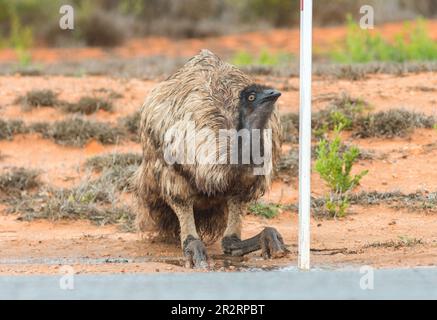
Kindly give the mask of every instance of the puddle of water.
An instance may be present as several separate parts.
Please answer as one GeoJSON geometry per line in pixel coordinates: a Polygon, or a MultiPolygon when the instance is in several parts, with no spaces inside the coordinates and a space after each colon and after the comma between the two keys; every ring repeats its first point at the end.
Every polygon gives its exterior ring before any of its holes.
{"type": "MultiPolygon", "coordinates": [[[[17,259],[0,259],[0,265],[73,265],[77,264],[86,265],[121,264],[143,263],[154,262],[163,263],[180,267],[184,267],[185,263],[184,258],[172,257],[136,257],[135,258],[125,257],[91,258],[86,257],[68,258],[31,258],[25,259],[21,258],[17,259]]],[[[210,268],[209,272],[301,272],[296,265],[266,266],[261,267],[255,264],[253,259],[249,260],[241,257],[232,257],[220,255],[212,257],[214,263],[210,268]]],[[[309,272],[320,271],[331,271],[335,270],[340,271],[356,270],[356,268],[344,266],[342,267],[313,266],[309,272]]]]}
{"type": "MultiPolygon", "coordinates": [[[[142,257],[138,258],[120,257],[96,258],[79,257],[75,258],[39,258],[1,259],[0,264],[5,265],[33,265],[37,264],[44,265],[73,265],[77,264],[88,265],[115,264],[125,264],[136,263],[155,262],[164,263],[181,267],[185,265],[184,259],[175,257],[142,257]]],[[[295,267],[271,266],[259,267],[252,264],[246,259],[239,257],[214,256],[213,259],[213,264],[211,267],[211,271],[233,271],[248,272],[271,271],[290,271],[289,268],[293,268],[295,267]]]]}

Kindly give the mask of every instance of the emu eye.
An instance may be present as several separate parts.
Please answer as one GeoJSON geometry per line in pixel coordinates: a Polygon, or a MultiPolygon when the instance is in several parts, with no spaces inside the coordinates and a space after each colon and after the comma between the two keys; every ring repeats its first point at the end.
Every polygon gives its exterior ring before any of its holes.
{"type": "Polygon", "coordinates": [[[248,101],[253,102],[254,101],[256,97],[255,94],[250,94],[248,97],[248,101]]]}

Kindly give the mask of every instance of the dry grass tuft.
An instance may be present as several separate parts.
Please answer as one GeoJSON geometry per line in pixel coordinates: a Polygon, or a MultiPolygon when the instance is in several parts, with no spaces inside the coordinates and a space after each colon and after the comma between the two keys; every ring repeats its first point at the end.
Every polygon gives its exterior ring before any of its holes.
{"type": "Polygon", "coordinates": [[[59,102],[58,97],[57,99],[58,94],[57,94],[51,90],[44,89],[42,90],[33,90],[26,93],[26,95],[18,97],[16,100],[16,102],[21,104],[24,110],[30,110],[34,108],[41,107],[55,107],[59,102]]]}
{"type": "Polygon", "coordinates": [[[276,167],[276,173],[277,177],[285,182],[290,182],[292,178],[296,178],[298,176],[299,164],[299,152],[297,148],[293,148],[286,154],[281,156],[281,158],[276,167]]]}
{"type": "Polygon", "coordinates": [[[98,112],[99,110],[103,110],[109,112],[113,111],[114,107],[111,101],[107,99],[95,97],[86,96],[81,98],[78,102],[74,103],[63,103],[61,108],[64,112],[73,113],[78,113],[88,115],[98,112]]]}
{"type": "Polygon", "coordinates": [[[135,215],[132,209],[122,203],[121,196],[122,192],[128,191],[128,183],[133,172],[129,170],[133,165],[125,167],[121,165],[115,168],[108,168],[104,169],[99,177],[94,179],[87,177],[77,186],[70,188],[60,189],[47,186],[43,187],[32,193],[17,193],[12,196],[9,193],[2,201],[10,207],[6,210],[10,213],[19,214],[20,219],[28,221],[39,219],[59,220],[64,219],[76,220],[77,219],[85,219],[99,225],[116,224],[126,231],[132,231],[134,228],[134,221],[135,215]]]}
{"type": "Polygon", "coordinates": [[[23,168],[13,168],[9,171],[7,171],[0,175],[0,193],[1,193],[7,196],[18,196],[21,192],[30,190],[36,188],[40,186],[39,174],[37,171],[23,168]]]}
{"type": "Polygon", "coordinates": [[[86,219],[98,225],[116,224],[120,226],[123,230],[130,231],[134,230],[134,215],[131,209],[127,206],[108,203],[103,190],[69,189],[47,189],[33,195],[27,195],[20,198],[9,201],[8,213],[18,213],[20,216],[19,220],[30,221],[39,219],[60,220],[71,220],[86,219]]]}
{"type": "Polygon", "coordinates": [[[369,115],[358,120],[354,126],[356,129],[354,136],[361,138],[376,137],[390,138],[397,137],[405,137],[409,135],[417,128],[433,128],[436,119],[432,116],[428,116],[422,113],[417,113],[402,109],[391,109],[393,110],[384,111],[369,115]]]}
{"type": "Polygon", "coordinates": [[[380,241],[371,243],[366,245],[365,248],[392,248],[396,250],[398,249],[410,247],[414,247],[415,246],[424,244],[424,243],[421,239],[411,238],[405,236],[401,236],[396,240],[392,240],[381,242],[380,241]]]}
{"type": "Polygon", "coordinates": [[[13,138],[15,134],[20,134],[27,133],[28,130],[25,125],[23,121],[19,120],[4,120],[0,119],[0,140],[7,139],[9,140],[13,138]]]}
{"type": "MultiPolygon", "coordinates": [[[[376,191],[368,192],[364,192],[357,193],[353,193],[348,196],[350,204],[355,205],[369,206],[374,205],[386,205],[391,208],[399,210],[405,210],[415,212],[437,213],[437,192],[418,192],[407,194],[402,193],[398,191],[390,192],[380,192],[376,191]]],[[[326,200],[325,198],[312,198],[312,209],[314,215],[324,217],[328,216],[324,209],[326,200]]],[[[296,209],[298,205],[292,205],[292,207],[296,209]]]]}
{"type": "MultiPolygon", "coordinates": [[[[353,137],[360,138],[378,137],[383,138],[408,137],[416,128],[423,128],[432,129],[436,123],[436,119],[432,116],[429,116],[424,114],[403,109],[393,109],[370,114],[371,107],[367,102],[361,99],[352,98],[346,94],[343,94],[332,101],[327,108],[312,114],[312,126],[314,131],[315,137],[323,136],[326,132],[333,129],[336,124],[342,123],[345,130],[353,131],[353,137]]],[[[289,113],[281,116],[282,132],[284,141],[290,143],[297,143],[299,132],[299,116],[295,113],[289,113]]]]}
{"type": "Polygon", "coordinates": [[[112,168],[117,166],[125,168],[131,166],[138,166],[141,164],[142,158],[141,154],[135,153],[110,153],[112,154],[101,155],[90,158],[86,160],[85,166],[94,170],[98,172],[101,172],[106,169],[112,168]]]}
{"type": "Polygon", "coordinates": [[[99,122],[85,120],[81,118],[71,118],[65,120],[57,121],[52,124],[42,123],[36,123],[31,126],[31,130],[42,134],[44,138],[50,139],[61,145],[65,145],[81,147],[90,141],[94,139],[103,144],[116,144],[125,137],[125,132],[120,128],[111,126],[110,124],[99,122]]]}

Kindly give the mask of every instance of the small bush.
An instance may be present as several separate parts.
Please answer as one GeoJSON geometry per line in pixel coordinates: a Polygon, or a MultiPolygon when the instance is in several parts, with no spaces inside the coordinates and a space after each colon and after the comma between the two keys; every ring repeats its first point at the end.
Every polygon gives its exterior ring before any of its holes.
{"type": "Polygon", "coordinates": [[[121,166],[115,166],[105,170],[104,169],[101,176],[98,180],[105,185],[113,185],[117,190],[127,192],[131,192],[133,189],[132,178],[138,167],[137,165],[130,165],[125,167],[121,166]]]}
{"type": "MultiPolygon", "coordinates": [[[[282,155],[279,161],[276,166],[276,174],[278,178],[285,182],[290,182],[292,178],[297,178],[299,169],[299,151],[297,147],[295,147],[285,154],[282,155]]],[[[367,160],[380,159],[384,157],[384,155],[376,155],[374,151],[370,150],[363,150],[359,149],[359,154],[357,159],[362,160],[367,160]]],[[[341,156],[352,148],[356,148],[358,147],[346,145],[342,143],[339,149],[339,155],[341,156]]],[[[317,159],[317,147],[313,146],[311,155],[313,159],[317,159]]]]}
{"type": "MultiPolygon", "coordinates": [[[[60,189],[48,187],[35,193],[22,193],[8,197],[3,201],[9,205],[8,212],[13,213],[18,213],[22,220],[30,221],[36,219],[49,219],[53,220],[68,219],[86,219],[98,225],[115,224],[120,225],[124,231],[132,231],[134,228],[134,219],[135,215],[129,207],[120,204],[120,191],[124,189],[120,186],[126,183],[126,176],[131,173],[129,170],[124,170],[125,176],[117,177],[114,175],[107,175],[105,170],[101,176],[96,179],[91,179],[87,178],[76,187],[65,189],[60,189]]],[[[109,172],[113,169],[104,169],[109,172]]]]}
{"type": "MultiPolygon", "coordinates": [[[[345,93],[343,93],[336,98],[324,109],[312,114],[312,127],[316,137],[320,137],[329,130],[333,130],[335,126],[341,124],[345,130],[350,130],[354,129],[357,122],[360,122],[361,118],[372,109],[368,102],[359,98],[354,98],[345,93]]],[[[289,113],[287,114],[281,115],[282,135],[285,142],[294,143],[298,143],[299,131],[299,115],[296,113],[289,113]]]]}
{"type": "Polygon", "coordinates": [[[296,113],[286,113],[288,114],[281,115],[280,122],[281,120],[282,132],[282,137],[283,141],[291,143],[297,143],[299,138],[299,115],[296,113]]]}
{"type": "Polygon", "coordinates": [[[18,134],[27,133],[28,130],[25,125],[23,121],[19,120],[4,120],[0,119],[0,140],[5,139],[12,139],[14,135],[18,134]]]}
{"type": "MultiPolygon", "coordinates": [[[[400,210],[412,212],[416,212],[437,213],[437,192],[425,192],[419,191],[408,194],[404,194],[398,191],[388,192],[369,191],[371,192],[362,191],[358,193],[350,193],[348,197],[349,203],[352,204],[364,206],[381,205],[385,205],[396,210],[400,210]]],[[[317,215],[322,215],[326,213],[326,208],[327,198],[312,198],[312,205],[313,213],[317,215]]],[[[297,210],[297,205],[293,205],[294,209],[297,210]]]]}
{"type": "Polygon", "coordinates": [[[123,118],[119,121],[121,126],[129,133],[131,134],[131,139],[137,143],[140,139],[140,123],[141,117],[140,112],[134,112],[134,113],[123,118]]]}
{"type": "Polygon", "coordinates": [[[325,139],[321,140],[317,149],[317,159],[315,164],[315,168],[330,189],[330,193],[329,198],[326,203],[326,208],[329,214],[334,217],[346,215],[346,211],[349,205],[348,193],[358,185],[363,176],[367,174],[367,169],[356,175],[351,175],[352,166],[359,156],[359,152],[358,148],[352,147],[345,151],[341,155],[341,140],[339,134],[343,127],[340,126],[335,129],[335,136],[331,142],[325,139]]]}
{"type": "Polygon", "coordinates": [[[109,112],[113,111],[113,105],[110,99],[87,96],[81,97],[78,102],[74,103],[58,100],[58,95],[51,90],[33,90],[28,92],[25,96],[21,96],[16,99],[16,103],[21,103],[24,108],[28,110],[37,107],[59,107],[62,111],[70,113],[78,113],[88,115],[96,112],[99,110],[104,110],[109,112]]]}
{"type": "Polygon", "coordinates": [[[4,194],[11,196],[19,194],[23,191],[32,189],[38,187],[40,184],[39,177],[39,173],[36,171],[23,168],[13,168],[13,169],[0,175],[0,191],[4,194]]]}
{"type": "Polygon", "coordinates": [[[94,170],[101,173],[104,169],[111,168],[116,166],[121,167],[126,167],[134,165],[139,166],[142,160],[142,155],[135,153],[112,153],[114,154],[101,155],[90,158],[86,160],[85,166],[94,170]]]}
{"type": "Polygon", "coordinates": [[[270,219],[273,218],[279,214],[280,210],[280,205],[274,204],[252,203],[249,207],[249,211],[254,214],[260,216],[270,219]]]}
{"type": "MultiPolygon", "coordinates": [[[[326,108],[313,114],[312,117],[312,126],[315,137],[321,138],[329,131],[333,129],[338,125],[341,125],[343,129],[353,131],[353,136],[358,138],[379,137],[386,138],[401,137],[405,137],[412,133],[416,128],[425,128],[429,129],[433,128],[436,123],[436,119],[432,116],[427,115],[402,109],[392,109],[375,113],[370,113],[371,107],[366,101],[360,99],[352,98],[344,93],[343,95],[336,99],[326,108]]],[[[299,115],[295,113],[281,114],[281,120],[283,141],[291,143],[297,143],[299,134],[299,115]]]]}
{"type": "Polygon", "coordinates": [[[114,186],[117,190],[130,192],[132,188],[131,180],[133,175],[141,163],[142,159],[141,154],[127,153],[123,154],[110,154],[91,158],[86,161],[85,166],[101,173],[101,175],[97,181],[99,184],[114,186]]]}
{"type": "Polygon", "coordinates": [[[337,125],[341,124],[343,129],[348,130],[352,129],[354,125],[363,114],[371,109],[369,103],[359,98],[354,98],[345,93],[343,93],[336,98],[329,104],[327,108],[313,114],[312,126],[315,131],[322,130],[322,131],[333,130],[337,125]]]}
{"type": "Polygon", "coordinates": [[[57,121],[50,125],[43,123],[34,124],[32,127],[35,132],[39,132],[46,138],[53,139],[56,143],[64,145],[76,146],[80,147],[83,146],[91,140],[94,139],[103,144],[115,144],[123,138],[125,134],[120,128],[114,127],[106,123],[88,121],[79,118],[66,119],[68,120],[57,121]]]}
{"type": "Polygon", "coordinates": [[[294,148],[293,148],[286,154],[282,156],[279,162],[276,167],[277,174],[283,181],[288,182],[289,182],[291,177],[297,177],[299,168],[299,153],[298,149],[294,148]]]}
{"type": "Polygon", "coordinates": [[[58,104],[57,94],[50,90],[34,90],[27,92],[25,96],[19,97],[16,101],[22,104],[23,108],[27,109],[31,109],[37,107],[53,107],[58,104]]]}
{"type": "Polygon", "coordinates": [[[110,124],[101,122],[90,121],[79,118],[72,118],[64,120],[58,121],[53,123],[43,122],[36,122],[27,126],[20,120],[12,120],[6,121],[0,119],[0,139],[12,139],[14,135],[26,133],[39,133],[45,138],[50,139],[59,144],[64,145],[76,146],[80,147],[83,146],[91,140],[94,139],[103,144],[114,144],[126,137],[126,129],[122,127],[114,126],[110,124]]]}
{"type": "Polygon", "coordinates": [[[392,138],[395,137],[404,137],[412,133],[413,130],[417,128],[433,128],[435,121],[434,117],[401,109],[391,109],[393,110],[383,111],[360,118],[356,125],[356,131],[353,135],[360,138],[377,137],[392,138]]]}
{"type": "Polygon", "coordinates": [[[109,112],[113,111],[113,105],[111,101],[105,99],[94,97],[85,96],[81,98],[77,103],[63,103],[62,108],[63,112],[74,113],[78,113],[82,114],[89,115],[96,112],[100,110],[104,110],[109,112]]]}
{"type": "Polygon", "coordinates": [[[108,99],[119,99],[124,97],[123,94],[120,93],[111,89],[105,88],[102,88],[94,90],[95,92],[102,93],[106,95],[108,99]]]}
{"type": "Polygon", "coordinates": [[[20,214],[20,219],[26,221],[31,221],[37,219],[64,220],[71,220],[86,219],[97,225],[118,224],[124,231],[132,231],[134,228],[134,221],[135,217],[132,209],[126,206],[113,204],[111,203],[106,204],[106,198],[103,202],[98,197],[102,195],[97,195],[90,191],[85,192],[74,189],[49,189],[34,195],[28,195],[10,200],[8,212],[20,214]]]}

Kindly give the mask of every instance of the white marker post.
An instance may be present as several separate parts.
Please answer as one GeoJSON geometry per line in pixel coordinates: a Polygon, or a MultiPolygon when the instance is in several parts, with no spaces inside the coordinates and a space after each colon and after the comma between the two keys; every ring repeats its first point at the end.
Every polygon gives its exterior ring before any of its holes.
{"type": "Polygon", "coordinates": [[[298,267],[302,270],[310,270],[310,220],[311,198],[311,135],[312,131],[311,126],[311,92],[312,70],[312,0],[301,0],[301,16],[300,39],[300,119],[299,142],[299,226],[298,267]]]}

